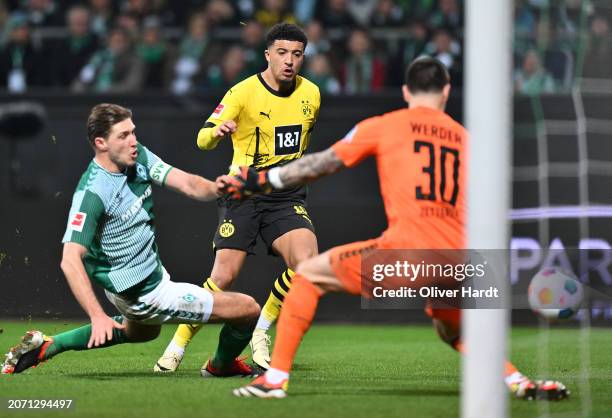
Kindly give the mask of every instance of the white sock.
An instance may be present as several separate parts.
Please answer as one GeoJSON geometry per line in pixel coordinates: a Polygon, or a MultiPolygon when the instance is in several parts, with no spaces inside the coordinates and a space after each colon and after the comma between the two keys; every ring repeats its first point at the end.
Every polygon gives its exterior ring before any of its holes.
{"type": "Polygon", "coordinates": [[[285,380],[289,378],[289,373],[277,369],[271,368],[266,371],[265,376],[266,381],[274,385],[279,384],[285,380]]]}
{"type": "Polygon", "coordinates": [[[514,384],[518,384],[523,381],[527,379],[524,375],[517,371],[508,376],[505,377],[505,381],[508,387],[509,387],[514,384]]]}
{"type": "Polygon", "coordinates": [[[267,320],[263,314],[263,312],[260,316],[256,325],[256,330],[261,329],[259,330],[268,331],[271,326],[271,322],[267,320]]]}
{"type": "Polygon", "coordinates": [[[185,349],[177,344],[172,340],[167,347],[165,351],[165,354],[176,353],[183,357],[185,349]]]}

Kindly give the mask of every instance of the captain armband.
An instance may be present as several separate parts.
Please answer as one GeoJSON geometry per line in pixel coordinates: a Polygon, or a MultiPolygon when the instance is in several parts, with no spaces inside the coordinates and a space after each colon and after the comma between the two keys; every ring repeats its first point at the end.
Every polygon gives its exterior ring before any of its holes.
{"type": "Polygon", "coordinates": [[[163,186],[168,174],[172,169],[174,167],[160,160],[154,164],[150,169],[149,174],[153,182],[158,185],[163,186]]]}

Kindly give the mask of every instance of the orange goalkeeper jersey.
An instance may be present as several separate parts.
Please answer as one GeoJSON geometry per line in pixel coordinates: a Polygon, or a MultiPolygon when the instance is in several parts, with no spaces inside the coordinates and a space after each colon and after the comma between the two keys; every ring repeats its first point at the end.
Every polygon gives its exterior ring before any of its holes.
{"type": "Polygon", "coordinates": [[[389,226],[381,238],[381,245],[386,248],[409,249],[460,249],[466,246],[466,218],[467,148],[468,137],[465,129],[444,112],[423,107],[394,111],[380,116],[369,118],[357,124],[344,138],[332,146],[336,154],[347,167],[352,167],[370,155],[376,158],[380,187],[389,226]]]}

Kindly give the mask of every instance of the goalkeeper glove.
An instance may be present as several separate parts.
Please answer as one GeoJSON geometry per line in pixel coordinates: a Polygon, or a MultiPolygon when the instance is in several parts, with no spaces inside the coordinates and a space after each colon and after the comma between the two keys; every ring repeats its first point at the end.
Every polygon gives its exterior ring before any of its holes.
{"type": "Polygon", "coordinates": [[[232,200],[243,200],[255,194],[267,194],[271,192],[273,188],[268,179],[268,170],[257,171],[254,167],[240,166],[238,174],[230,177],[226,177],[226,186],[224,191],[232,200]]]}

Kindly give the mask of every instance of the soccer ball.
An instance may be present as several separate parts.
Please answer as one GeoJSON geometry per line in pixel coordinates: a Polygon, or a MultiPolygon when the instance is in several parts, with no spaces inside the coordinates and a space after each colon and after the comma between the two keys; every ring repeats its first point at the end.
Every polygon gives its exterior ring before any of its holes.
{"type": "Polygon", "coordinates": [[[574,316],[578,310],[583,300],[584,289],[582,285],[574,275],[557,267],[552,267],[541,270],[533,277],[528,288],[528,299],[531,309],[540,316],[550,321],[568,319],[574,316]]]}

